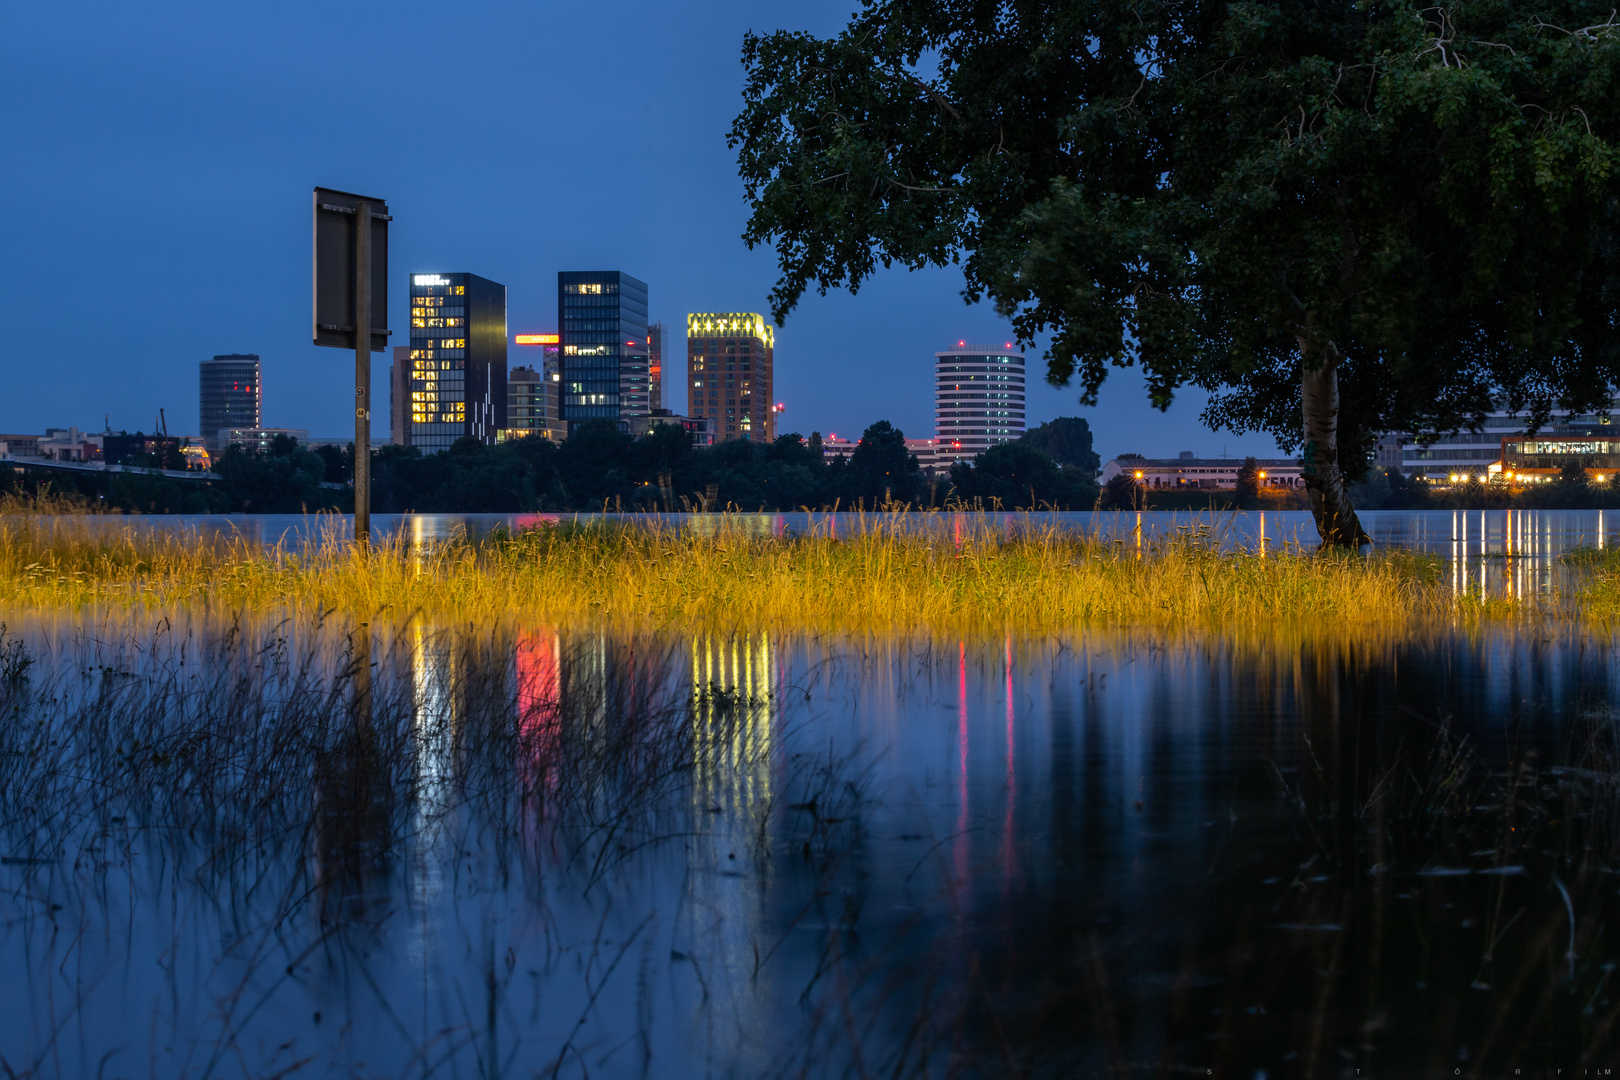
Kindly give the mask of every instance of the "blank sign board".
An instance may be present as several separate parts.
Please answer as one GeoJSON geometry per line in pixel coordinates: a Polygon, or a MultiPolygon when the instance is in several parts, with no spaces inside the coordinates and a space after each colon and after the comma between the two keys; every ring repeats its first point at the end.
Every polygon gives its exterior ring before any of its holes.
{"type": "Polygon", "coordinates": [[[369,203],[370,221],[370,304],[371,352],[385,351],[389,335],[387,314],[388,214],[386,203],[381,199],[317,187],[313,198],[314,258],[313,333],[314,345],[355,349],[355,285],[358,203],[369,203]]]}

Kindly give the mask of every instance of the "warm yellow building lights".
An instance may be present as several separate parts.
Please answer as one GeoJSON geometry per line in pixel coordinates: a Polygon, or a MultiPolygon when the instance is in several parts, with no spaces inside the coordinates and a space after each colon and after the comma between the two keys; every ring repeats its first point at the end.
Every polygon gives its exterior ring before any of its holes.
{"type": "Polygon", "coordinates": [[[774,349],[774,326],[758,313],[697,313],[687,315],[687,337],[754,337],[762,340],[766,347],[774,349]]]}

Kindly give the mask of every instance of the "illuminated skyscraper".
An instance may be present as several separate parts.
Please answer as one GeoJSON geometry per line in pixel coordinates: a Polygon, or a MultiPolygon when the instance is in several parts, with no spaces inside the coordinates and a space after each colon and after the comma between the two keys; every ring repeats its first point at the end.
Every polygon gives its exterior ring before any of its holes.
{"type": "Polygon", "coordinates": [[[558,273],[558,307],[561,343],[562,419],[571,425],[589,419],[611,419],[626,427],[629,417],[648,415],[647,285],[620,271],[572,272],[558,273]]]}
{"type": "Polygon", "coordinates": [[[466,436],[491,444],[507,423],[506,287],[470,273],[413,274],[411,279],[410,380],[410,412],[406,443],[427,453],[442,452],[458,439],[466,436]]]}
{"type": "Polygon", "coordinates": [[[936,460],[939,467],[960,459],[970,459],[992,446],[1021,438],[1025,430],[1025,362],[1022,352],[1009,346],[1003,348],[962,343],[956,348],[936,353],[936,460]]]}
{"type": "Polygon", "coordinates": [[[262,385],[260,356],[253,354],[221,354],[200,363],[200,408],[199,433],[208,449],[219,449],[218,432],[225,429],[240,428],[256,429],[262,426],[262,385]]]}
{"type": "Polygon", "coordinates": [[[776,437],[773,397],[774,327],[763,316],[753,313],[692,313],[687,319],[689,398],[689,415],[709,418],[715,442],[738,439],[767,443],[776,437]]]}

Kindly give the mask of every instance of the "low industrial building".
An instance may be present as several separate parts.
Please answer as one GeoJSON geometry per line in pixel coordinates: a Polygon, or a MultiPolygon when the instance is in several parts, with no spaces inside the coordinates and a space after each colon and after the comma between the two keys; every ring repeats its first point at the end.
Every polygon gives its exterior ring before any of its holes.
{"type": "MultiPolygon", "coordinates": [[[[1107,462],[1101,472],[1100,481],[1105,484],[1117,476],[1128,475],[1140,485],[1152,489],[1235,490],[1245,458],[1198,459],[1191,451],[1183,451],[1175,458],[1152,458],[1131,454],[1123,454],[1107,462]]],[[[1292,458],[1255,460],[1259,470],[1258,483],[1263,488],[1294,488],[1303,486],[1301,460],[1292,458]]]]}
{"type": "MultiPolygon", "coordinates": [[[[300,445],[306,445],[310,442],[307,429],[281,428],[261,428],[227,428],[216,431],[213,445],[222,451],[232,445],[265,452],[269,451],[272,441],[279,436],[293,437],[300,445]]],[[[348,441],[353,442],[352,435],[348,441]]]]}

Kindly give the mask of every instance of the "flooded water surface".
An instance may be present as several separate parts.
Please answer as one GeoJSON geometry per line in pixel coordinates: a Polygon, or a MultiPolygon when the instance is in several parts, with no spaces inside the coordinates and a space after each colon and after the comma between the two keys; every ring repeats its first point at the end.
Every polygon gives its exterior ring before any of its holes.
{"type": "Polygon", "coordinates": [[[1102,633],[1039,639],[817,638],[788,635],[616,635],[563,629],[131,622],[125,616],[10,626],[0,656],[0,970],[6,972],[0,1055],[14,1076],[656,1076],[1511,1075],[1514,1068],[1610,1068],[1620,1036],[1620,921],[1613,642],[1590,634],[1434,631],[1399,640],[1353,642],[1102,633]]]}

